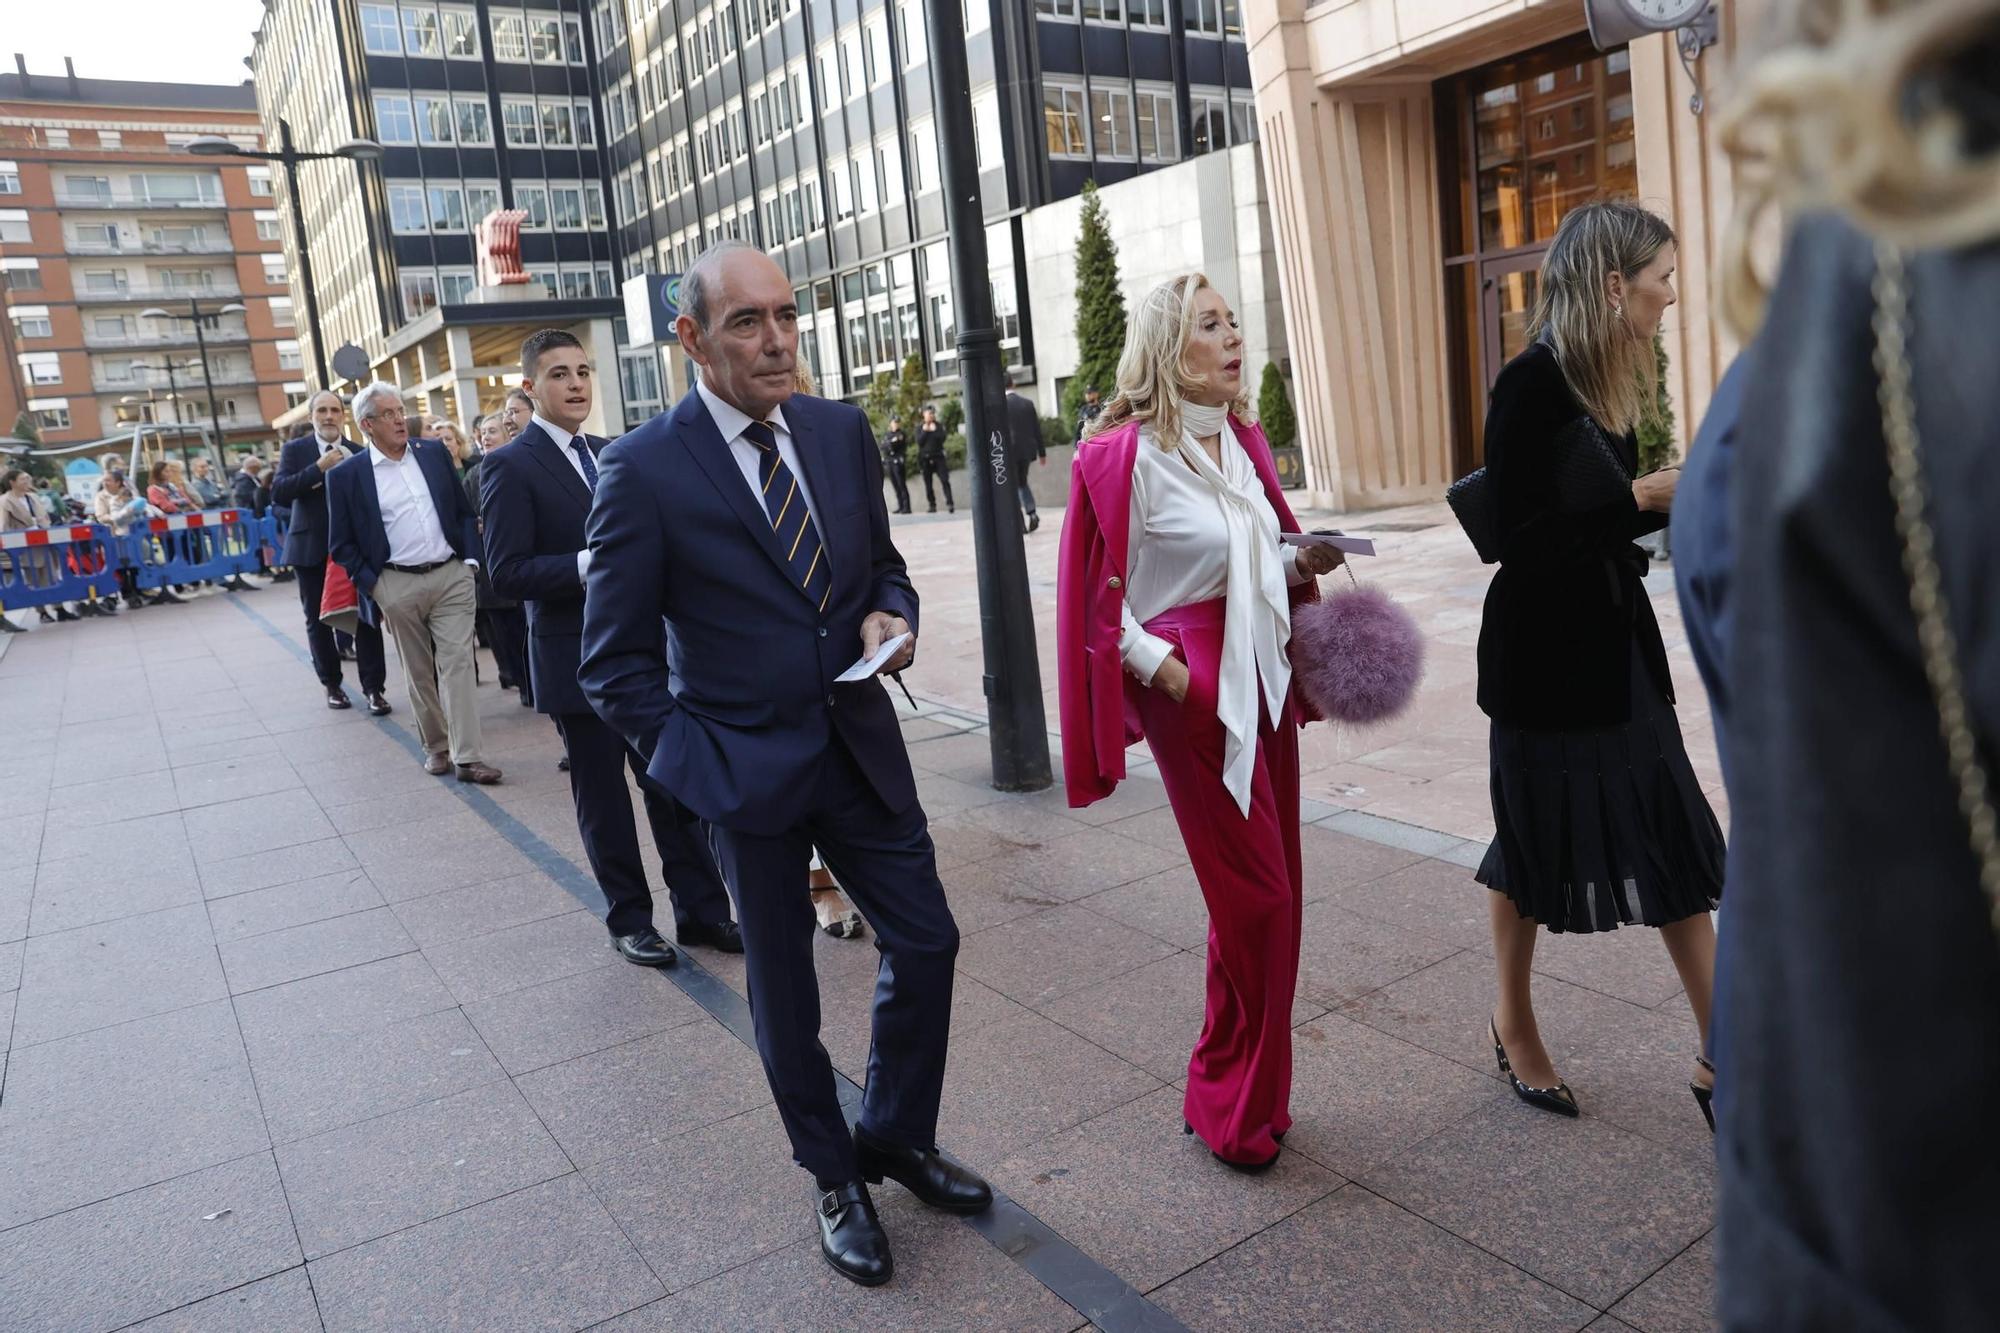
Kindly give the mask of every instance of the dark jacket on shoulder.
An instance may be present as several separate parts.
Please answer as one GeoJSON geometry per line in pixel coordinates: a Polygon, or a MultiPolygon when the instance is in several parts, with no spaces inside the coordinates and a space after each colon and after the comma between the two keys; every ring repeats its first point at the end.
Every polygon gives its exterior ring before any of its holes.
{"type": "Polygon", "coordinates": [[[1492,390],[1485,431],[1485,451],[1501,543],[1500,561],[1487,595],[1478,651],[1478,706],[1497,722],[1534,730],[1583,730],[1622,724],[1631,716],[1631,657],[1634,643],[1668,701],[1674,699],[1663,642],[1643,585],[1649,557],[1633,541],[1666,525],[1668,515],[1640,511],[1630,489],[1637,466],[1636,439],[1612,436],[1591,419],[1569,387],[1550,345],[1538,341],[1505,367],[1492,390]]]}

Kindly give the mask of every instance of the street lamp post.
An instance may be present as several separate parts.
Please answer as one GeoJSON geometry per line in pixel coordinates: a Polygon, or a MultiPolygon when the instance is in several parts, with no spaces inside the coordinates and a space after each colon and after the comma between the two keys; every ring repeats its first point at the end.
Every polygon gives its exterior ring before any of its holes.
{"type": "Polygon", "coordinates": [[[964,31],[962,0],[925,0],[929,32],[954,38],[934,42],[929,56],[936,107],[958,329],[956,343],[966,411],[967,464],[972,493],[974,534],[994,788],[1002,790],[1040,790],[1051,783],[1051,766],[1013,458],[1008,439],[1003,370],[993,308],[965,43],[954,39],[964,31]]]}
{"type": "MultiPolygon", "coordinates": [[[[219,415],[201,321],[208,316],[201,310],[198,298],[190,297],[188,301],[188,314],[182,315],[159,307],[149,308],[140,312],[141,318],[187,319],[193,323],[208,404],[217,464],[227,476],[226,448],[219,415]]],[[[244,304],[232,302],[206,314],[248,313],[244,304]]]]}
{"type": "Polygon", "coordinates": [[[278,163],[284,168],[289,208],[305,294],[307,317],[319,389],[331,388],[319,314],[319,308],[298,186],[298,163],[309,161],[344,159],[362,162],[379,160],[385,149],[373,140],[350,140],[327,152],[305,151],[295,148],[289,123],[281,117],[278,121],[280,143],[277,151],[248,149],[220,136],[197,137],[187,145],[188,152],[206,156],[232,156],[278,163]]]}

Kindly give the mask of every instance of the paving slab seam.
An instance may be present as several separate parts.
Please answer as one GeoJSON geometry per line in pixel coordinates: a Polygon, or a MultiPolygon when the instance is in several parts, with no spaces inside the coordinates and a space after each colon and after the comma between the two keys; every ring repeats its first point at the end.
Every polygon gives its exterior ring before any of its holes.
{"type": "MultiPolygon", "coordinates": [[[[1186,1333],[1184,1325],[996,1188],[992,1208],[964,1222],[1056,1295],[1108,1333],[1186,1333]]],[[[603,917],[602,895],[595,881],[482,791],[459,784],[457,795],[483,820],[594,915],[603,917]]],[[[668,980],[754,1051],[756,1043],[749,1003],[684,952],[680,965],[664,973],[668,980]]],[[[227,594],[237,608],[303,663],[310,663],[309,653],[258,611],[233,594],[227,594]]],[[[401,726],[379,717],[374,723],[414,759],[423,759],[420,742],[401,726]]],[[[845,1114],[851,1123],[858,1117],[860,1086],[835,1069],[845,1114]]]]}
{"type": "MultiPolygon", "coordinates": [[[[253,1286],[259,1283],[297,1271],[304,1272],[311,1290],[310,1274],[306,1263],[302,1261],[289,1266],[208,1294],[161,1311],[157,1311],[108,1330],[107,1333],[122,1333],[126,1330],[137,1328],[151,1321],[189,1309],[205,1301],[253,1286]]],[[[316,1292],[314,1292],[315,1317],[319,1318],[316,1292]]],[[[323,1317],[320,1325],[324,1328],[323,1317]]]]}

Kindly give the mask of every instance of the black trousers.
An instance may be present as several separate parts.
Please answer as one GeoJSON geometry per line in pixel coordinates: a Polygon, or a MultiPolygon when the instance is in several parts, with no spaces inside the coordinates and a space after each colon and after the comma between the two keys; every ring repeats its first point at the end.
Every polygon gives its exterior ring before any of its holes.
{"type": "Polygon", "coordinates": [[[896,508],[899,513],[910,510],[910,496],[907,480],[907,467],[905,459],[894,457],[885,458],[885,471],[896,500],[896,508]]]}
{"type": "MultiPolygon", "coordinates": [[[[569,776],[579,829],[592,870],[610,906],[606,924],[613,935],[630,935],[653,926],[653,900],[647,881],[625,777],[628,764],[636,776],[646,767],[638,752],[593,713],[552,715],[570,761],[569,776]]],[[[670,803],[642,784],[641,790],[677,929],[693,925],[716,925],[731,919],[729,900],[703,825],[689,814],[678,818],[670,803]]]]}
{"type": "Polygon", "coordinates": [[[934,475],[942,487],[947,508],[956,508],[950,485],[949,467],[946,457],[941,453],[935,455],[920,454],[919,463],[928,505],[933,512],[936,508],[936,499],[933,484],[934,475]]]}
{"type": "Polygon", "coordinates": [[[479,616],[485,619],[491,647],[502,684],[516,686],[531,703],[533,698],[527,662],[527,626],[523,609],[517,605],[490,607],[479,612],[479,616]]]}
{"type": "MultiPolygon", "coordinates": [[[[322,685],[330,689],[342,685],[343,673],[333,630],[319,621],[319,612],[324,592],[326,563],[296,564],[296,582],[305,618],[310,652],[315,671],[322,685]]],[[[353,635],[360,687],[365,694],[383,691],[387,680],[383,638],[379,628],[358,621],[353,635]]]]}
{"type": "Polygon", "coordinates": [[[949,1038],[953,971],[960,938],[936,870],[934,849],[920,804],[898,813],[887,810],[841,741],[830,745],[804,820],[785,834],[768,836],[714,829],[717,856],[736,897],[759,1052],[797,1162],[822,1180],[849,1180],[857,1175],[853,1144],[840,1108],[828,1055],[819,1039],[821,1013],[814,963],[815,918],[807,887],[814,847],[875,930],[880,957],[873,1005],[873,1036],[860,1122],[877,1139],[900,1146],[933,1148],[949,1038]]]}
{"type": "Polygon", "coordinates": [[[1034,517],[1037,513],[1036,503],[1026,471],[1019,471],[1018,490],[1019,500],[1025,516],[1034,517]]]}

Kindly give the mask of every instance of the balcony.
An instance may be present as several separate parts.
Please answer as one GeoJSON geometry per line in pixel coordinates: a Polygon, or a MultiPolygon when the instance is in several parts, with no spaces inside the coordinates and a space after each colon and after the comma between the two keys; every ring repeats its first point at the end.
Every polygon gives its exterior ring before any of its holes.
{"type": "MultiPolygon", "coordinates": [[[[105,393],[144,395],[149,391],[162,398],[171,392],[178,392],[183,399],[206,390],[199,364],[190,363],[187,371],[176,370],[171,386],[166,375],[137,370],[122,377],[103,371],[93,373],[92,382],[95,389],[105,393]]],[[[218,393],[231,389],[254,388],[259,382],[254,369],[216,369],[212,371],[213,386],[218,393]]]]}
{"type": "MultiPolygon", "coordinates": [[[[180,348],[196,348],[199,344],[193,331],[171,334],[146,334],[134,332],[121,335],[100,335],[86,332],[84,336],[85,347],[93,349],[133,349],[142,350],[180,348]]],[[[239,345],[248,342],[250,335],[243,329],[205,331],[203,335],[208,346],[239,345]]]]}
{"type": "Polygon", "coordinates": [[[220,195],[190,199],[173,199],[155,198],[142,194],[115,191],[95,194],[72,194],[58,191],[55,197],[59,208],[115,208],[166,209],[178,211],[195,210],[218,212],[226,210],[227,205],[220,195]]]}
{"type": "Polygon", "coordinates": [[[65,242],[66,252],[71,255],[85,257],[217,255],[234,253],[234,245],[229,239],[222,239],[181,244],[157,242],[128,243],[73,239],[65,242]]]}
{"type": "Polygon", "coordinates": [[[232,281],[203,288],[158,287],[149,285],[131,285],[113,290],[78,289],[75,299],[79,306],[141,302],[184,302],[190,298],[205,299],[233,298],[242,296],[240,285],[232,281]]]}

